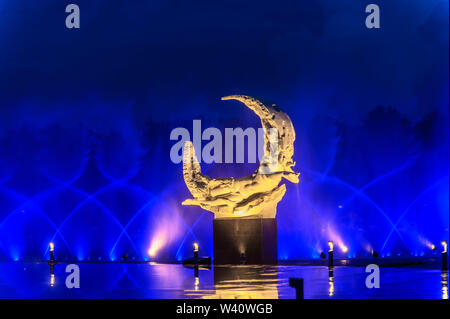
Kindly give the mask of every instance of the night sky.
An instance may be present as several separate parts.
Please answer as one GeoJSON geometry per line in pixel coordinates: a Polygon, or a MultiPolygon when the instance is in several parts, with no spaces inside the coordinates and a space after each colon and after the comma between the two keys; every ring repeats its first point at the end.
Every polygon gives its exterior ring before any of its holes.
{"type": "Polygon", "coordinates": [[[289,111],[326,113],[344,121],[361,121],[369,110],[378,105],[391,105],[414,121],[435,107],[448,114],[448,0],[377,1],[381,8],[381,29],[368,29],[364,26],[366,1],[202,1],[76,1],[81,10],[81,30],[68,30],[64,26],[66,1],[10,1],[0,0],[0,99],[2,127],[13,125],[19,121],[86,120],[86,111],[93,115],[92,103],[101,100],[110,105],[107,110],[100,108],[97,113],[132,114],[132,122],[148,117],[156,119],[190,119],[200,114],[215,118],[230,116],[225,106],[217,101],[220,96],[233,93],[261,96],[274,101],[289,111]]]}

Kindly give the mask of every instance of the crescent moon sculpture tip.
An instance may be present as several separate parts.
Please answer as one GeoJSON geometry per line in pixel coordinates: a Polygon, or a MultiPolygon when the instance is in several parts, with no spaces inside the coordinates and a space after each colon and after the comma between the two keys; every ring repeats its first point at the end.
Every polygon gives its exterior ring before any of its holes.
{"type": "Polygon", "coordinates": [[[185,182],[194,198],[183,201],[182,205],[197,205],[215,214],[215,218],[232,218],[249,217],[274,218],[276,214],[276,206],[283,197],[286,191],[286,185],[278,185],[283,178],[294,183],[299,183],[299,173],[294,172],[292,168],[295,164],[292,159],[294,148],[295,133],[290,117],[275,105],[267,106],[258,100],[249,96],[241,95],[231,95],[220,98],[224,100],[238,100],[252,110],[261,120],[265,135],[264,157],[257,170],[250,176],[236,179],[232,177],[214,179],[202,174],[200,165],[196,157],[193,145],[190,141],[185,143],[183,153],[183,174],[185,182]]]}

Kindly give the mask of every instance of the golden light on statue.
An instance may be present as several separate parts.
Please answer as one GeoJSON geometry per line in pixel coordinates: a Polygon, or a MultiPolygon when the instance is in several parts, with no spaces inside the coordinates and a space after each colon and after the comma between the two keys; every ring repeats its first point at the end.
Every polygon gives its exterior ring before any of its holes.
{"type": "Polygon", "coordinates": [[[54,243],[52,242],[49,243],[50,252],[53,252],[54,250],[54,243]]]}
{"type": "Polygon", "coordinates": [[[445,240],[444,239],[441,243],[443,247],[443,252],[441,253],[447,253],[447,241],[445,240]]]}
{"type": "Polygon", "coordinates": [[[197,242],[194,242],[193,246],[194,248],[194,252],[198,252],[199,247],[197,242]]]}
{"type": "Polygon", "coordinates": [[[252,97],[241,95],[233,95],[221,98],[223,100],[236,100],[241,102],[253,111],[260,118],[264,132],[264,156],[258,168],[251,176],[240,178],[229,177],[213,179],[206,175],[202,174],[200,163],[198,162],[193,144],[189,141],[185,143],[183,154],[183,174],[185,182],[193,198],[184,200],[182,205],[197,205],[213,213],[216,218],[239,218],[246,217],[275,218],[277,204],[283,197],[286,191],[286,185],[279,185],[283,178],[294,183],[299,183],[299,173],[294,172],[292,168],[295,164],[292,159],[294,149],[295,131],[289,116],[273,104],[269,106],[252,97]]]}
{"type": "Polygon", "coordinates": [[[299,174],[291,168],[296,165],[292,158],[294,153],[295,131],[291,120],[287,114],[274,104],[265,104],[253,97],[242,95],[232,95],[221,98],[224,100],[235,100],[241,102],[255,113],[260,118],[264,136],[264,145],[258,168],[250,176],[239,178],[230,177],[218,178],[212,178],[202,173],[201,167],[192,141],[185,141],[183,149],[183,177],[187,187],[193,198],[189,198],[183,201],[181,205],[196,205],[214,214],[213,227],[214,263],[219,264],[237,264],[241,263],[268,264],[277,264],[277,258],[276,213],[278,204],[285,194],[286,190],[286,184],[280,184],[284,179],[293,183],[299,183],[299,174]],[[248,239],[249,234],[262,241],[264,237],[272,239],[259,245],[248,239]],[[246,255],[241,251],[253,252],[246,255]]]}

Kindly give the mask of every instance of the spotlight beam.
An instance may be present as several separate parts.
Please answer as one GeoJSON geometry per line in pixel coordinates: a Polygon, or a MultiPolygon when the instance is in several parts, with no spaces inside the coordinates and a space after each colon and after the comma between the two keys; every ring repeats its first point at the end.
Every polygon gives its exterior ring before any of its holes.
{"type": "MultiPolygon", "coordinates": [[[[404,244],[406,245],[404,241],[403,237],[393,222],[380,206],[373,200],[367,195],[363,192],[361,192],[356,196],[358,196],[364,199],[370,203],[388,222],[391,226],[396,232],[404,244]]],[[[325,179],[330,181],[345,186],[354,192],[356,193],[359,191],[355,187],[344,181],[336,177],[328,176],[326,176],[325,179]]],[[[312,174],[317,175],[318,175],[318,173],[310,170],[307,170],[303,169],[303,171],[307,171],[312,174]]]]}
{"type": "MultiPolygon", "coordinates": [[[[56,231],[58,228],[51,218],[48,215],[35,201],[39,197],[43,194],[41,193],[36,195],[31,198],[27,198],[27,197],[13,190],[2,185],[0,186],[4,189],[18,197],[22,198],[23,202],[17,207],[13,210],[4,218],[0,224],[0,229],[5,225],[7,221],[17,213],[28,205],[32,204],[36,209],[49,223],[56,231]]],[[[70,247],[63,234],[60,234],[61,240],[62,238],[64,244],[71,254],[72,252],[70,247]]],[[[46,191],[47,192],[53,192],[58,188],[56,187],[46,191]]],[[[56,236],[52,237],[52,241],[53,241],[56,236]]],[[[47,253],[48,247],[44,255],[47,253]]]]}
{"type": "Polygon", "coordinates": [[[382,180],[398,173],[405,169],[410,167],[414,164],[417,157],[416,155],[415,157],[408,159],[403,165],[388,172],[382,175],[377,177],[365,185],[361,188],[355,193],[345,200],[341,205],[345,207],[348,204],[356,197],[360,194],[362,193],[368,188],[382,180]]]}
{"type": "MultiPolygon", "coordinates": [[[[202,213],[195,221],[189,229],[190,229],[192,234],[195,241],[198,241],[195,235],[193,235],[193,231],[192,230],[204,215],[206,212],[207,211],[203,211],[202,213]]],[[[189,232],[187,232],[183,238],[183,239],[179,246],[175,255],[175,259],[177,259],[178,255],[186,240],[188,238],[189,232]]]]}
{"type": "MultiPolygon", "coordinates": [[[[92,201],[100,207],[104,212],[108,214],[119,227],[123,230],[123,226],[120,222],[108,208],[98,200],[95,197],[99,194],[107,189],[113,188],[118,185],[115,183],[111,183],[91,194],[87,193],[84,191],[72,185],[66,184],[64,182],[54,179],[54,181],[62,184],[66,187],[85,196],[85,199],[79,202],[77,206],[69,213],[59,226],[57,230],[51,239],[52,242],[58,233],[60,233],[63,227],[73,216],[76,213],[86,204],[90,201],[92,201]]],[[[132,246],[136,253],[139,253],[133,241],[126,231],[125,234],[129,240],[132,246]]],[[[48,251],[48,246],[47,249],[45,253],[48,251]]]]}
{"type": "MultiPolygon", "coordinates": [[[[398,226],[399,224],[405,216],[416,203],[427,193],[432,190],[441,183],[448,180],[449,176],[440,179],[436,182],[431,185],[419,194],[411,203],[402,213],[399,217],[394,226],[398,226]]],[[[384,251],[383,250],[387,244],[392,234],[393,230],[392,228],[391,230],[387,236],[382,247],[381,251],[384,251]]]]}
{"type": "Polygon", "coordinates": [[[126,230],[131,224],[137,216],[141,214],[144,210],[145,209],[151,205],[151,204],[159,197],[155,196],[151,199],[135,213],[122,230],[118,237],[117,238],[109,254],[110,259],[112,255],[123,234],[126,233],[126,230]]]}

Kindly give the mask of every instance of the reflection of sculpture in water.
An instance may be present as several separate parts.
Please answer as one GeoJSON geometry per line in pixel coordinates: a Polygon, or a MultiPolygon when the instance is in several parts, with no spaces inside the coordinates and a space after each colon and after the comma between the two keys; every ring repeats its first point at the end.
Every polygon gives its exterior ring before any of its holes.
{"type": "Polygon", "coordinates": [[[214,179],[202,174],[200,165],[196,157],[194,148],[191,142],[185,142],[183,154],[183,169],[184,179],[187,186],[194,198],[185,200],[182,205],[197,205],[215,214],[215,218],[232,217],[244,217],[249,216],[267,218],[274,218],[276,213],[276,206],[285,194],[286,189],[285,185],[278,186],[283,178],[298,184],[298,174],[293,171],[291,167],[295,165],[292,159],[294,148],[295,133],[290,117],[275,105],[267,106],[252,97],[240,95],[232,95],[221,99],[226,100],[238,100],[254,111],[261,119],[265,135],[264,157],[257,170],[250,176],[242,178],[220,178],[214,179]]]}
{"type": "Polygon", "coordinates": [[[201,298],[207,299],[278,299],[278,272],[277,267],[267,266],[246,266],[224,267],[214,267],[214,273],[215,295],[206,295],[201,298]]]}
{"type": "Polygon", "coordinates": [[[329,270],[329,277],[328,275],[329,281],[329,295],[330,297],[334,295],[334,274],[333,267],[330,267],[329,270]]]}
{"type": "Polygon", "coordinates": [[[447,271],[442,271],[442,299],[448,299],[448,275],[447,271]]]}
{"type": "Polygon", "coordinates": [[[193,279],[190,286],[184,290],[185,295],[189,297],[207,299],[279,299],[278,287],[279,288],[278,268],[273,266],[260,266],[256,265],[234,266],[226,265],[228,266],[215,266],[213,271],[214,279],[212,287],[208,281],[208,273],[211,274],[211,268],[205,267],[194,267],[193,279]],[[199,270],[203,273],[204,278],[202,285],[199,276],[199,270]]]}
{"type": "Polygon", "coordinates": [[[54,269],[55,265],[54,264],[50,264],[50,286],[52,286],[52,288],[55,284],[55,274],[54,269]]]}

